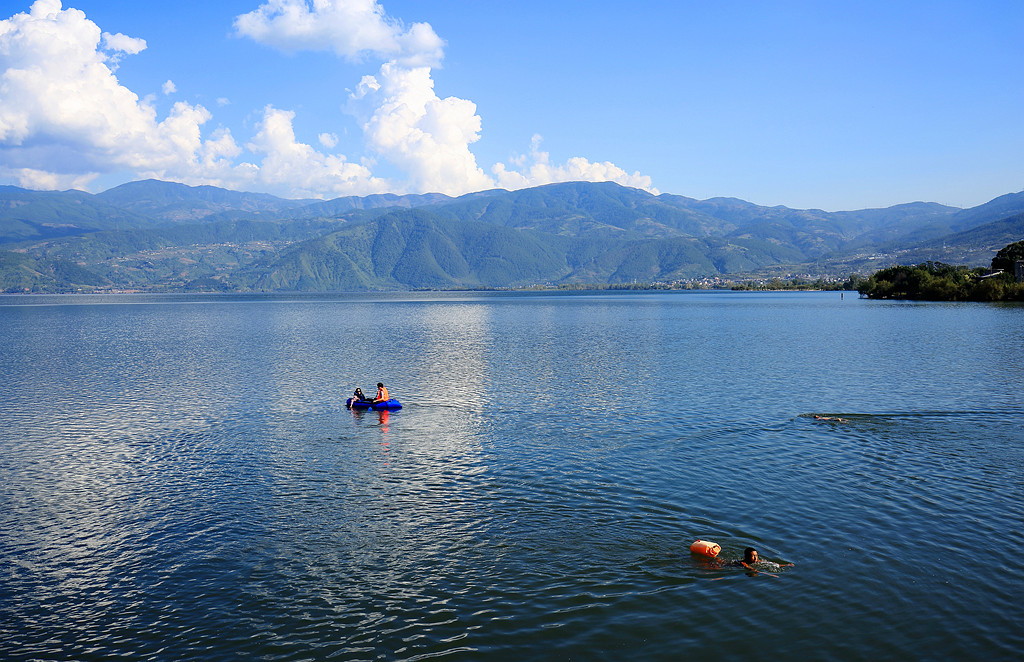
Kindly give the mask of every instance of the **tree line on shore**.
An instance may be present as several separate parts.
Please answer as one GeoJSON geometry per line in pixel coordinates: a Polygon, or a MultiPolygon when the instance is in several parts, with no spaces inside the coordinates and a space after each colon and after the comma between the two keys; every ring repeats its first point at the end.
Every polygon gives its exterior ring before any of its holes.
{"type": "Polygon", "coordinates": [[[931,261],[912,266],[899,265],[880,270],[859,284],[857,289],[862,296],[873,299],[899,299],[937,301],[1024,301],[1024,284],[1016,280],[1014,265],[1017,260],[1024,260],[1024,240],[1007,245],[992,259],[991,270],[981,267],[972,269],[966,266],[957,266],[931,261]]]}

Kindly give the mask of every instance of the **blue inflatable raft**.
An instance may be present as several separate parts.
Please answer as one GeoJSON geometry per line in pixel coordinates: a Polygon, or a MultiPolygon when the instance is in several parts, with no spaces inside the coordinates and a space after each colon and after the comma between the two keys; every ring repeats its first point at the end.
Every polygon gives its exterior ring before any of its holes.
{"type": "Polygon", "coordinates": [[[349,398],[346,402],[346,407],[353,409],[365,409],[377,411],[388,410],[397,410],[402,408],[402,404],[397,399],[390,399],[386,401],[375,403],[364,400],[355,402],[353,398],[349,398]]]}

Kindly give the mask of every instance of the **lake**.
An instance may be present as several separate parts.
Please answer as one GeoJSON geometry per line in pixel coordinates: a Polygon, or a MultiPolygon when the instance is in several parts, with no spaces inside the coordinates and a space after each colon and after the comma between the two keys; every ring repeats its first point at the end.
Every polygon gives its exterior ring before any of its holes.
{"type": "Polygon", "coordinates": [[[501,293],[336,295],[105,295],[0,297],[0,653],[4,660],[424,660],[675,660],[703,654],[722,659],[1020,659],[1024,645],[1018,602],[1024,589],[1024,375],[1024,306],[863,301],[852,293],[501,293]],[[405,405],[399,412],[352,412],[343,403],[357,385],[370,394],[379,380],[405,405]],[[697,537],[721,544],[721,565],[688,553],[697,537]],[[731,565],[749,545],[767,559],[754,573],[731,565]]]}

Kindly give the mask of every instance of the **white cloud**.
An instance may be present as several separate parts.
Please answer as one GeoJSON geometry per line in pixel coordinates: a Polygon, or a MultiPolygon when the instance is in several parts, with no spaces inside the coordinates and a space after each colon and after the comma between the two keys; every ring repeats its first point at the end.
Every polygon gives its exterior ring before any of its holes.
{"type": "Polygon", "coordinates": [[[504,164],[496,164],[491,168],[500,188],[518,189],[566,181],[611,181],[627,186],[646,190],[658,194],[657,189],[653,187],[651,178],[636,172],[631,174],[610,162],[594,163],[582,157],[571,157],[562,165],[551,165],[548,152],[540,151],[541,136],[534,135],[531,144],[530,155],[513,158],[510,162],[520,170],[508,170],[504,164]]]}
{"type": "Polygon", "coordinates": [[[71,173],[61,174],[29,168],[9,168],[0,166],[0,174],[12,176],[25,188],[39,190],[64,190],[73,189],[86,190],[88,186],[98,175],[94,173],[83,174],[71,173]]]}
{"type": "Polygon", "coordinates": [[[360,121],[369,147],[395,165],[403,169],[409,177],[409,190],[424,192],[440,192],[454,195],[493,187],[493,181],[477,165],[468,145],[479,139],[481,120],[472,101],[452,97],[441,99],[435,95],[429,68],[408,69],[387,62],[381,67],[380,78],[366,76],[350,98],[350,108],[360,121]]]}
{"type": "Polygon", "coordinates": [[[407,29],[400,21],[388,16],[377,0],[313,0],[312,8],[306,0],[269,0],[253,11],[235,18],[235,27],[238,33],[249,37],[258,42],[288,51],[305,50],[331,50],[340,56],[353,60],[369,54],[381,59],[392,60],[406,67],[435,66],[441,62],[444,43],[427,23],[416,23],[407,29]]]}
{"type": "Polygon", "coordinates": [[[126,169],[155,176],[201,176],[204,165],[224,169],[223,156],[232,151],[225,146],[231,137],[222,135],[214,145],[201,140],[200,127],[211,118],[205,108],[178,102],[164,120],[158,122],[154,108],[118,82],[112,70],[113,60],[100,44],[121,54],[139,52],[146,42],[121,35],[106,35],[78,9],[63,10],[56,0],[36,0],[29,13],[20,13],[0,23],[0,176],[12,177],[25,186],[39,186],[51,181],[81,183],[102,173],[126,169]]]}
{"type": "MultiPolygon", "coordinates": [[[[351,59],[369,55],[386,60],[376,76],[365,76],[348,101],[348,108],[361,124],[369,154],[353,163],[343,155],[326,154],[296,139],[292,112],[267,106],[252,138],[246,145],[253,158],[241,163],[243,149],[223,126],[204,137],[203,130],[214,117],[204,106],[177,102],[162,120],[157,115],[155,94],[142,99],[118,81],[115,72],[121,58],[145,50],[145,40],[103,32],[78,9],[63,9],[59,0],[36,0],[29,11],[0,21],[0,177],[30,188],[83,188],[103,173],[131,171],[137,176],[248,189],[270,190],[280,195],[311,197],[370,194],[387,191],[463,193],[494,187],[516,188],[573,179],[610,180],[651,190],[650,178],[628,173],[610,163],[594,163],[579,157],[554,166],[536,141],[529,155],[507,165],[495,165],[489,174],[479,167],[470,146],[480,138],[482,122],[473,101],[452,96],[440,99],[435,92],[430,66],[442,60],[444,43],[425,22],[408,28],[389,17],[375,0],[313,0],[312,6],[301,0],[269,0],[255,11],[235,19],[238,32],[280,48],[330,50],[351,59]],[[404,171],[403,181],[396,182],[373,176],[377,157],[404,171]]],[[[331,151],[338,145],[338,134],[327,131],[318,134],[319,145],[331,151]]],[[[161,87],[164,95],[177,93],[177,86],[169,79],[161,87]]],[[[218,106],[230,103],[221,96],[218,106]]]]}
{"type": "Polygon", "coordinates": [[[419,23],[406,30],[399,21],[388,16],[377,0],[313,0],[312,7],[304,0],[268,0],[256,10],[236,18],[235,26],[238,33],[283,50],[330,50],[351,60],[370,54],[386,60],[377,76],[364,76],[355,92],[350,95],[348,110],[360,121],[368,149],[407,173],[405,189],[417,192],[440,192],[455,195],[493,187],[520,188],[539,184],[582,179],[594,181],[610,180],[652,190],[650,178],[636,173],[631,175],[610,162],[594,163],[577,156],[560,165],[550,165],[548,155],[535,149],[531,152],[532,163],[523,162],[524,171],[511,170],[501,163],[493,167],[494,179],[480,168],[469,146],[480,138],[482,123],[473,101],[452,96],[442,99],[435,94],[430,68],[442,60],[444,43],[427,23],[419,23]]]}
{"type": "Polygon", "coordinates": [[[102,48],[107,51],[105,58],[107,64],[111,70],[116,70],[122,58],[126,55],[132,55],[137,54],[147,48],[146,40],[133,38],[120,33],[112,34],[104,32],[101,37],[102,48]]]}
{"type": "Polygon", "coordinates": [[[104,32],[102,35],[103,44],[106,49],[132,55],[137,54],[147,48],[147,44],[145,40],[138,38],[132,38],[120,33],[112,34],[104,32]]]}
{"type": "MultiPolygon", "coordinates": [[[[21,13],[0,22],[0,175],[28,188],[84,188],[101,173],[129,170],[137,175],[183,182],[245,188],[264,187],[284,195],[315,196],[384,192],[386,182],[373,178],[367,167],[347,162],[344,156],[326,156],[295,140],[291,114],[268,107],[249,148],[262,159],[260,165],[236,162],[243,152],[227,129],[219,128],[204,140],[201,129],[213,118],[207,108],[178,101],[163,120],[158,120],[153,98],[142,99],[117,81],[104,46],[129,54],[144,47],[144,42],[121,35],[106,35],[78,9],[63,10],[55,0],[37,0],[29,13],[21,13]]],[[[162,87],[164,94],[173,94],[177,87],[169,79],[162,87]]]]}
{"type": "Polygon", "coordinates": [[[276,109],[268,106],[254,138],[247,146],[251,151],[265,156],[259,166],[249,166],[259,184],[295,197],[320,197],[327,193],[335,195],[363,195],[386,192],[395,188],[384,180],[375,178],[367,167],[347,161],[344,156],[324,155],[311,147],[296,140],[293,127],[294,112],[276,109]]]}

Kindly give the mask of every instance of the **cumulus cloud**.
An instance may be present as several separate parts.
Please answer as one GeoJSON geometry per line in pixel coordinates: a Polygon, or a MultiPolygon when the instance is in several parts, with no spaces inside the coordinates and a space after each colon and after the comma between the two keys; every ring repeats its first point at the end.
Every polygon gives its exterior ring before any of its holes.
{"type": "Polygon", "coordinates": [[[66,190],[71,189],[86,190],[91,182],[96,179],[98,173],[58,173],[27,167],[14,167],[0,166],[0,175],[13,177],[23,188],[39,190],[66,190]]]}
{"type": "Polygon", "coordinates": [[[472,101],[452,97],[441,99],[435,94],[429,68],[425,67],[410,69],[386,62],[381,68],[379,77],[365,76],[350,98],[350,110],[360,119],[368,146],[390,162],[403,169],[409,177],[409,190],[439,192],[455,195],[493,187],[494,183],[478,165],[468,145],[479,139],[481,120],[472,101]]]}
{"type": "MultiPolygon", "coordinates": [[[[143,39],[130,37],[120,33],[112,34],[104,32],[102,36],[103,45],[106,50],[133,55],[139,53],[147,48],[147,42],[143,39]]],[[[59,2],[57,6],[59,9],[59,2]]]]}
{"type": "Polygon", "coordinates": [[[300,197],[318,197],[328,192],[338,195],[361,195],[386,192],[392,187],[384,180],[373,177],[369,169],[362,165],[348,162],[344,156],[324,155],[311,147],[296,140],[293,127],[294,112],[276,109],[268,106],[254,138],[247,146],[249,151],[265,156],[258,167],[252,166],[250,170],[261,184],[273,189],[286,189],[293,195],[300,197]]]}
{"type": "MultiPolygon", "coordinates": [[[[517,188],[573,179],[610,180],[651,190],[650,179],[612,165],[575,157],[558,166],[539,147],[539,137],[527,157],[483,171],[469,147],[481,138],[482,122],[474,102],[453,96],[442,98],[435,93],[431,70],[442,60],[444,43],[425,22],[408,27],[387,15],[377,0],[268,0],[254,11],[235,18],[237,32],[278,48],[328,50],[353,61],[368,57],[383,61],[377,74],[365,77],[344,103],[362,129],[368,154],[356,163],[341,155],[323,153],[295,138],[294,112],[266,106],[253,136],[242,148],[226,127],[203,133],[214,117],[205,107],[177,101],[163,118],[158,117],[156,94],[143,98],[119,83],[115,73],[122,58],[142,52],[148,46],[143,39],[103,31],[76,8],[63,9],[59,0],[37,0],[28,11],[0,21],[0,177],[30,188],[83,188],[103,173],[130,171],[137,176],[268,191],[285,196],[316,197],[392,192],[442,192],[454,195],[494,187],[517,188]],[[378,158],[403,172],[401,181],[388,181],[372,174],[378,158]]],[[[321,148],[332,151],[339,143],[338,134],[325,130],[316,136],[321,148]]],[[[169,79],[160,87],[164,95],[176,94],[177,86],[169,79]]],[[[222,107],[230,102],[221,96],[215,103],[222,107]]]]}
{"type": "MultiPolygon", "coordinates": [[[[285,50],[330,50],[350,60],[369,55],[386,60],[377,76],[366,76],[350,96],[348,108],[360,121],[368,149],[408,174],[402,190],[431,191],[455,194],[492,187],[494,182],[478,165],[468,146],[480,138],[481,121],[472,102],[454,97],[442,99],[435,94],[430,68],[442,60],[444,43],[428,24],[420,23],[406,29],[401,22],[388,16],[376,0],[314,0],[312,7],[304,0],[270,0],[254,11],[236,18],[235,25],[238,32],[259,42],[285,50]]],[[[328,147],[334,146],[321,138],[321,143],[328,147]]]]}
{"type": "Polygon", "coordinates": [[[658,194],[657,189],[653,187],[651,178],[636,172],[631,174],[619,167],[609,162],[594,163],[582,157],[572,157],[563,164],[552,166],[548,153],[540,150],[541,136],[534,134],[529,155],[513,159],[512,163],[520,169],[508,170],[504,164],[496,164],[491,168],[500,188],[517,189],[567,181],[611,181],[630,187],[643,189],[658,194]]]}
{"type": "Polygon", "coordinates": [[[145,47],[145,41],[121,35],[105,34],[78,9],[63,10],[57,0],[37,0],[29,11],[0,22],[0,176],[12,177],[24,186],[78,186],[102,173],[124,169],[161,175],[185,176],[204,165],[222,169],[222,157],[236,151],[227,147],[231,137],[223,135],[214,143],[203,143],[199,128],[211,118],[205,108],[178,102],[164,120],[158,122],[154,108],[117,82],[113,68],[119,55],[137,53],[145,47]]]}
{"type": "MultiPolygon", "coordinates": [[[[37,0],[28,12],[0,21],[0,175],[25,187],[41,189],[84,188],[100,174],[128,170],[139,176],[241,188],[262,187],[284,195],[316,196],[381,192],[387,184],[373,177],[366,167],[347,162],[343,156],[326,156],[295,140],[291,115],[268,107],[248,148],[258,157],[259,163],[237,163],[243,151],[226,128],[217,129],[204,139],[202,132],[213,116],[204,106],[176,102],[164,118],[158,119],[153,97],[142,99],[119,83],[114,73],[117,57],[145,49],[144,40],[104,33],[78,9],[63,9],[57,0],[37,0]]],[[[164,94],[173,94],[177,87],[170,79],[161,86],[164,94]]]]}
{"type": "Polygon", "coordinates": [[[494,187],[517,188],[568,180],[613,181],[652,190],[650,178],[636,173],[630,174],[610,162],[594,163],[577,156],[558,166],[550,163],[548,154],[535,148],[517,169],[501,164],[492,167],[492,177],[479,167],[470,146],[481,138],[482,122],[472,101],[456,97],[438,98],[430,70],[442,60],[444,43],[427,23],[419,23],[406,30],[401,22],[388,16],[377,0],[313,0],[311,7],[306,0],[269,0],[254,11],[236,18],[235,26],[238,33],[283,50],[331,50],[350,61],[369,54],[386,60],[376,76],[365,76],[350,97],[347,108],[360,122],[368,150],[407,173],[407,180],[401,189],[418,192],[434,191],[455,195],[494,187]]]}
{"type": "Polygon", "coordinates": [[[394,60],[403,67],[436,66],[442,60],[444,43],[428,23],[417,23],[407,28],[398,20],[388,16],[377,0],[313,0],[311,7],[306,0],[269,0],[254,11],[237,17],[234,24],[237,32],[254,40],[286,51],[309,50],[330,50],[350,60],[357,60],[368,55],[387,60],[394,60]]]}

